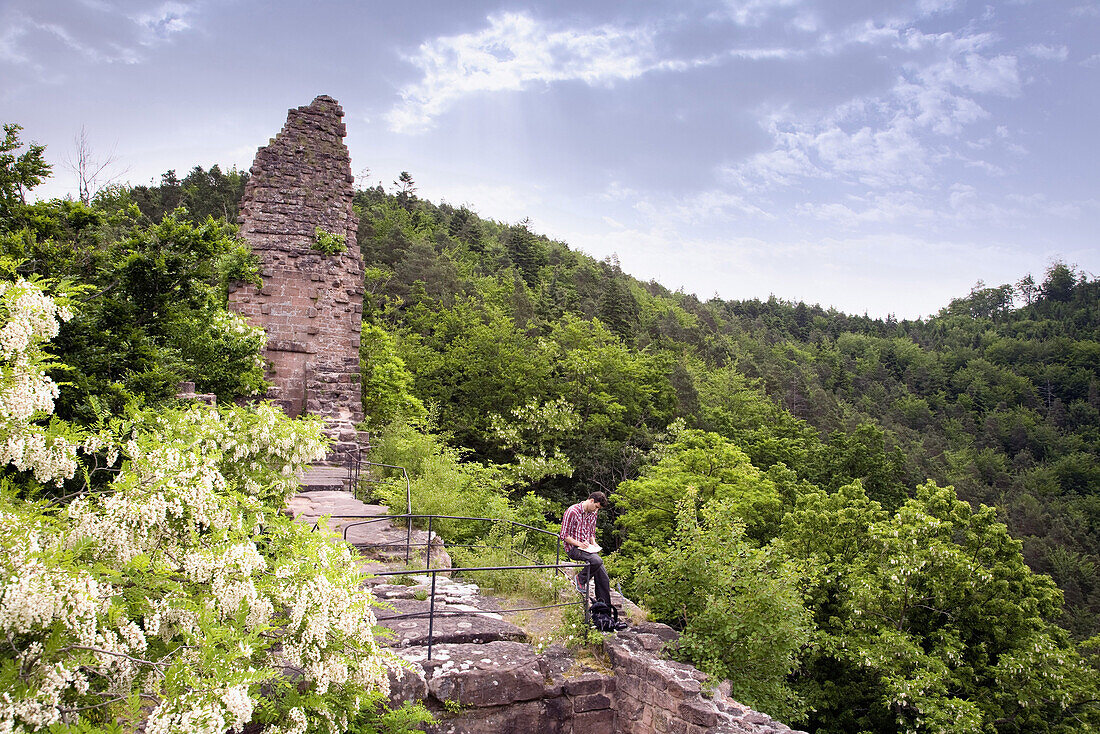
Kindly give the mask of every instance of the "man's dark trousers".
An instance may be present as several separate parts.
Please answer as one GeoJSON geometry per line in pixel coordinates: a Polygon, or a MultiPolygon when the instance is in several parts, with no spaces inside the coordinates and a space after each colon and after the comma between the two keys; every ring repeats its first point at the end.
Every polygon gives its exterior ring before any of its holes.
{"type": "Polygon", "coordinates": [[[587,568],[580,569],[578,575],[583,583],[590,579],[595,581],[595,595],[597,600],[606,603],[609,607],[611,604],[609,579],[601,558],[598,554],[588,552],[574,546],[569,546],[567,554],[570,559],[580,562],[588,563],[587,568]]]}

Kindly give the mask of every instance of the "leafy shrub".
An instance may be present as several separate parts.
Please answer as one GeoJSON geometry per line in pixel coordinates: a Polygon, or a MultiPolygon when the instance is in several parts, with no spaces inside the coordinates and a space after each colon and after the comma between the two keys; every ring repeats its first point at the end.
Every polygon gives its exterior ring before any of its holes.
{"type": "Polygon", "coordinates": [[[347,251],[346,235],[337,233],[330,233],[319,226],[315,227],[313,248],[322,253],[330,256],[342,253],[347,251]]]}
{"type": "Polygon", "coordinates": [[[798,576],[790,562],[772,549],[756,549],[746,538],[742,521],[723,503],[715,500],[703,506],[701,524],[696,511],[694,490],[679,502],[676,528],[670,544],[653,552],[637,571],[636,584],[642,599],[657,619],[682,629],[677,654],[718,681],[729,679],[736,699],[785,720],[800,720],[806,711],[803,703],[787,683],[787,677],[796,667],[796,655],[809,638],[812,622],[797,590],[798,576]]]}

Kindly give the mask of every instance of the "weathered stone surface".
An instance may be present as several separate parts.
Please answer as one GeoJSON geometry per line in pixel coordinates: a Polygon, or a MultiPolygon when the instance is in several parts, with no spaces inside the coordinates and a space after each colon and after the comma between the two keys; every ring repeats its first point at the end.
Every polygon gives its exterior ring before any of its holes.
{"type": "MultiPolygon", "coordinates": [[[[574,655],[558,642],[547,647],[538,657],[539,668],[545,679],[545,696],[549,699],[562,696],[567,681],[564,675],[573,667],[574,655]]],[[[572,711],[567,702],[561,705],[562,709],[572,711]]]]}
{"type": "Polygon", "coordinates": [[[728,698],[729,686],[719,687],[713,699],[702,696],[702,684],[706,676],[690,665],[662,659],[655,654],[653,640],[674,637],[656,628],[632,629],[604,639],[604,647],[615,673],[615,691],[612,700],[619,731],[629,734],[745,734],[775,734],[790,732],[789,728],[728,698]]]}
{"type": "MultiPolygon", "coordinates": [[[[491,643],[499,641],[524,641],[528,638],[521,628],[491,613],[471,614],[477,608],[467,604],[450,604],[437,598],[435,619],[431,629],[434,646],[469,643],[491,643]]],[[[387,604],[393,607],[393,611],[383,609],[377,610],[378,624],[392,630],[396,636],[386,643],[394,647],[426,647],[429,636],[429,601],[416,599],[387,599],[387,604]],[[413,617],[399,616],[417,614],[413,617]]]]}
{"type": "Polygon", "coordinates": [[[543,697],[545,679],[539,668],[537,656],[529,645],[512,642],[492,642],[482,645],[442,645],[433,652],[433,659],[424,663],[430,694],[438,701],[454,701],[464,706],[478,707],[501,706],[543,697]]]}
{"type": "Polygon", "coordinates": [[[577,729],[569,727],[569,722],[555,717],[546,701],[530,701],[496,709],[473,709],[453,718],[444,713],[438,724],[426,729],[427,734],[568,734],[577,733],[595,734],[614,731],[610,729],[577,729]]]}
{"type": "Polygon", "coordinates": [[[602,693],[596,693],[587,695],[577,696],[574,700],[573,705],[574,711],[578,713],[611,708],[612,702],[608,696],[602,693]]]}
{"type": "Polygon", "coordinates": [[[575,714],[571,722],[572,726],[571,730],[572,734],[594,734],[602,732],[617,732],[615,711],[611,709],[606,710],[596,711],[575,714]]]}
{"type": "Polygon", "coordinates": [[[388,668],[389,689],[389,702],[392,707],[398,707],[405,701],[420,701],[428,698],[428,690],[426,676],[421,666],[412,663],[405,665],[393,665],[388,668]]]}
{"type": "Polygon", "coordinates": [[[706,727],[712,727],[717,725],[719,719],[717,709],[712,705],[707,705],[707,702],[696,700],[692,700],[680,704],[678,711],[680,717],[692,723],[706,727]]]}
{"type": "Polygon", "coordinates": [[[350,158],[344,143],[343,108],[331,97],[319,96],[308,106],[290,110],[285,125],[269,145],[258,150],[241,203],[240,232],[260,258],[264,282],[262,289],[245,283],[233,289],[228,298],[233,309],[268,333],[268,344],[264,356],[270,366],[267,377],[274,385],[267,396],[294,417],[306,411],[322,415],[335,436],[362,420],[358,349],[361,320],[363,266],[356,238],[358,220],[352,208],[353,191],[350,158]],[[318,230],[344,239],[345,252],[326,254],[315,247],[318,230]]]}
{"type": "MultiPolygon", "coordinates": [[[[592,694],[602,693],[608,689],[609,681],[608,677],[594,672],[589,672],[581,675],[577,677],[566,680],[563,686],[563,692],[572,696],[584,696],[592,694]]],[[[611,687],[614,688],[614,682],[611,678],[611,687]]]]}
{"type": "Polygon", "coordinates": [[[673,628],[667,625],[655,622],[647,621],[632,626],[630,632],[636,635],[652,635],[657,637],[666,643],[670,642],[674,642],[678,639],[679,635],[673,628]]]}

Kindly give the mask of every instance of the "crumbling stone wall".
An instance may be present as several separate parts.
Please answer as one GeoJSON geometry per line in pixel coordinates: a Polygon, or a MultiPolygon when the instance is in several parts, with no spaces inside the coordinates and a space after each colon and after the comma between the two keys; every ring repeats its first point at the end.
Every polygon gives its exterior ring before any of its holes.
{"type": "Polygon", "coordinates": [[[603,645],[615,674],[615,696],[616,732],[630,734],[802,734],[762,713],[753,710],[729,698],[728,682],[706,696],[703,691],[706,675],[689,665],[664,659],[659,654],[666,642],[675,638],[675,632],[663,624],[647,623],[629,632],[606,638],[603,645]]]}
{"type": "Polygon", "coordinates": [[[397,707],[404,701],[422,701],[440,717],[438,723],[425,729],[428,734],[597,734],[802,734],[729,698],[726,684],[705,695],[703,685],[707,677],[692,666],[664,659],[660,654],[666,643],[675,639],[676,633],[665,625],[647,622],[604,638],[604,648],[611,670],[592,670],[578,665],[570,652],[556,644],[539,654],[529,644],[513,641],[437,645],[429,662],[424,647],[409,647],[395,650],[409,665],[390,669],[390,704],[397,707]]]}
{"type": "Polygon", "coordinates": [[[266,378],[274,384],[267,396],[293,417],[307,412],[325,417],[330,432],[346,443],[354,440],[353,425],[363,419],[359,365],[363,284],[363,265],[356,237],[358,219],[352,210],[353,184],[349,154],[343,140],[346,133],[341,106],[329,96],[319,96],[308,106],[290,110],[285,125],[269,145],[258,150],[241,203],[239,229],[262,261],[263,288],[244,284],[230,292],[230,307],[267,332],[268,340],[264,355],[271,366],[266,378]],[[346,250],[330,254],[317,249],[318,231],[342,240],[346,250]]]}

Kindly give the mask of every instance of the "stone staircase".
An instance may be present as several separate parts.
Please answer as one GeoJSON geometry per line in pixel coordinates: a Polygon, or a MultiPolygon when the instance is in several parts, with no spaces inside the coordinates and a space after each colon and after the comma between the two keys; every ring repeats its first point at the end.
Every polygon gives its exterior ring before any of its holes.
{"type": "Polygon", "coordinates": [[[325,491],[339,491],[350,495],[349,479],[346,467],[331,465],[316,465],[311,467],[299,477],[300,493],[311,493],[325,491]]]}

